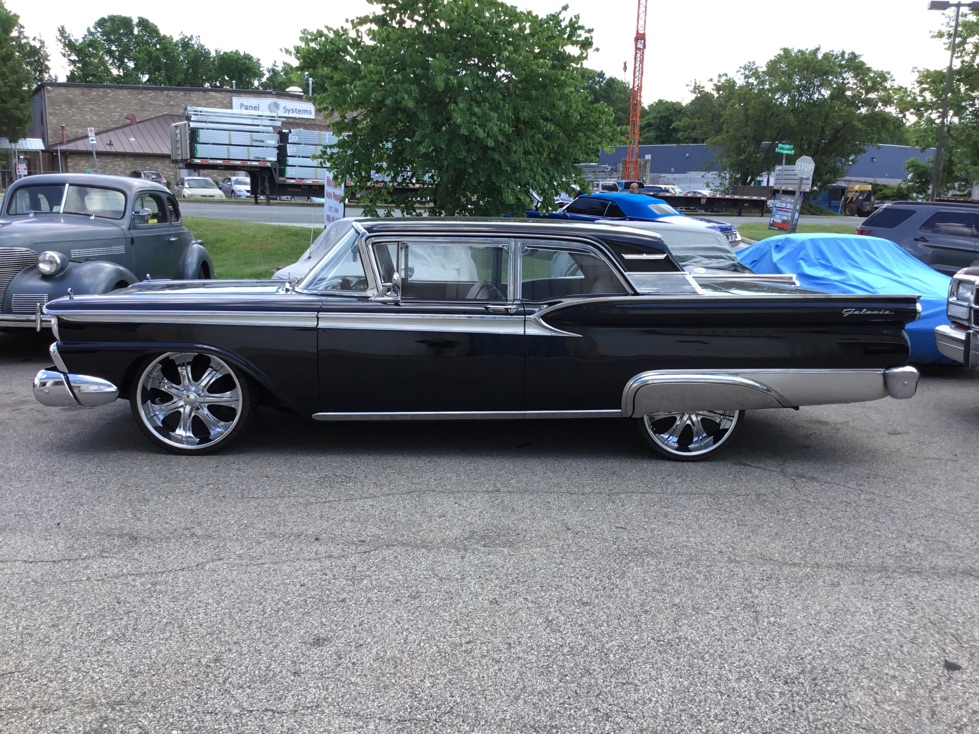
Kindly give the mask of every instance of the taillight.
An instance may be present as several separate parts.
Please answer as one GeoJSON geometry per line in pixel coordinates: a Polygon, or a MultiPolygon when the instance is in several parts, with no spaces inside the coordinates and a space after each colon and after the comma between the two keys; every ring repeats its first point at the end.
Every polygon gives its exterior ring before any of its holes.
{"type": "Polygon", "coordinates": [[[856,228],[855,233],[858,235],[870,235],[873,231],[870,229],[860,227],[862,228],[856,228]]]}

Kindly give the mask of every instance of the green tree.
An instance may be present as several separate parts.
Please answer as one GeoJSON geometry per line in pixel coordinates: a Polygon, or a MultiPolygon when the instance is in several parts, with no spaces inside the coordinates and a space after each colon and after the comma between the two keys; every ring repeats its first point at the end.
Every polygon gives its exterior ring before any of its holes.
{"type": "Polygon", "coordinates": [[[214,53],[213,64],[213,86],[226,87],[233,87],[243,89],[257,89],[264,76],[261,62],[255,57],[249,54],[238,51],[219,51],[214,53]]]}
{"type": "Polygon", "coordinates": [[[31,111],[30,101],[32,90],[33,76],[23,57],[26,42],[18,16],[8,11],[0,1],[0,99],[4,100],[0,108],[0,135],[14,141],[24,136],[28,128],[31,111]]]}
{"type": "Polygon", "coordinates": [[[676,144],[682,142],[680,130],[677,125],[684,118],[684,107],[683,103],[661,99],[650,104],[643,110],[640,122],[640,144],[676,144]]]}
{"type": "Polygon", "coordinates": [[[613,123],[622,130],[623,136],[627,135],[630,116],[631,90],[625,82],[615,77],[607,77],[604,72],[587,69],[583,69],[583,75],[593,103],[606,105],[613,110],[613,123]]]}
{"type": "Polygon", "coordinates": [[[308,86],[301,72],[291,64],[283,62],[281,66],[275,63],[265,69],[264,75],[259,87],[264,90],[283,91],[294,86],[299,87],[306,93],[308,86]]]}
{"type": "Polygon", "coordinates": [[[736,77],[720,76],[713,84],[714,104],[703,107],[716,115],[715,119],[690,118],[688,129],[716,130],[704,142],[717,148],[719,157],[731,183],[748,183],[782,161],[774,149],[779,142],[793,143],[797,155],[811,156],[817,165],[813,183],[816,188],[833,182],[842,176],[847,162],[871,144],[877,144],[895,134],[894,91],[890,74],[872,69],[856,53],[824,52],[818,48],[810,50],[784,49],[763,67],[750,63],[740,69],[736,77]]]}
{"type": "Polygon", "coordinates": [[[161,33],[157,26],[142,16],[136,20],[122,15],[111,15],[99,18],[80,40],[72,37],[62,25],[58,30],[58,38],[69,67],[68,82],[168,85],[173,69],[180,64],[173,39],[161,33]]]}
{"type": "MultiPolygon", "coordinates": [[[[948,98],[948,116],[942,164],[942,195],[952,191],[969,192],[979,181],[979,15],[967,11],[961,13],[955,55],[955,65],[948,98]]],[[[945,100],[944,91],[947,75],[946,68],[919,70],[914,87],[901,97],[901,108],[916,121],[911,128],[914,144],[923,149],[936,145],[941,124],[945,100]]],[[[953,26],[953,15],[948,15],[945,29],[933,35],[950,49],[953,26]]]]}
{"type": "Polygon", "coordinates": [[[338,117],[333,127],[341,140],[324,155],[335,176],[351,181],[366,212],[374,211],[379,203],[396,203],[406,212],[414,212],[420,204],[430,203],[434,214],[493,214],[522,212],[531,187],[548,200],[574,183],[585,184],[576,162],[597,160],[600,148],[613,145],[618,139],[611,108],[593,104],[582,82],[582,65],[593,42],[577,16],[563,17],[567,9],[541,17],[496,0],[370,0],[375,11],[351,21],[351,27],[304,31],[294,53],[299,69],[315,77],[314,99],[319,108],[338,117]]]}

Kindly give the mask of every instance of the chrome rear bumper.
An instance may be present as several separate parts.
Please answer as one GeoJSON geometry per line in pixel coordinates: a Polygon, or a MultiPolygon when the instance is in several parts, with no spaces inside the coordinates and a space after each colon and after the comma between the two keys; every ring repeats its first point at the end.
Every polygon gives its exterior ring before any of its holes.
{"type": "Polygon", "coordinates": [[[37,401],[48,407],[70,407],[74,406],[93,407],[105,405],[117,399],[119,395],[119,389],[111,383],[102,379],[84,375],[68,374],[50,368],[38,372],[34,379],[33,392],[37,401]]]}

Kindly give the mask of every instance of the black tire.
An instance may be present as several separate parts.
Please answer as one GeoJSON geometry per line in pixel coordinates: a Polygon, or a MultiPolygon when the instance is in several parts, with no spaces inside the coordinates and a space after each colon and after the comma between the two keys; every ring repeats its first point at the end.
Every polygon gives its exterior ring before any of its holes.
{"type": "Polygon", "coordinates": [[[139,428],[152,442],[173,453],[188,455],[207,454],[230,445],[244,433],[251,421],[255,406],[248,379],[237,369],[215,356],[197,352],[169,352],[146,360],[140,367],[131,389],[130,406],[139,428]]]}
{"type": "Polygon", "coordinates": [[[846,206],[845,211],[846,216],[855,216],[857,213],[856,207],[852,204],[846,206]]]}
{"type": "Polygon", "coordinates": [[[640,430],[651,447],[660,455],[673,461],[697,461],[711,457],[726,446],[737,427],[743,423],[744,410],[728,411],[702,411],[690,413],[665,412],[648,414],[639,419],[640,430]]]}

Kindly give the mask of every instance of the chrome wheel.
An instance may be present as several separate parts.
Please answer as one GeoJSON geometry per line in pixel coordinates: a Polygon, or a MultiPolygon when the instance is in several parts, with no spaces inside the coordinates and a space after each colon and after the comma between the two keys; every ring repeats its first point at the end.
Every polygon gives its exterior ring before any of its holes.
{"type": "Polygon", "coordinates": [[[727,442],[743,419],[744,410],[732,411],[706,411],[687,413],[650,413],[640,418],[640,426],[643,434],[653,449],[669,459],[681,461],[693,461],[707,458],[721,449],[727,442]]]}
{"type": "Polygon", "coordinates": [[[131,408],[141,429],[151,440],[176,453],[195,454],[207,453],[228,444],[243,432],[251,417],[253,406],[248,383],[234,368],[215,356],[191,352],[171,352],[150,360],[142,369],[133,389],[131,408]]]}

